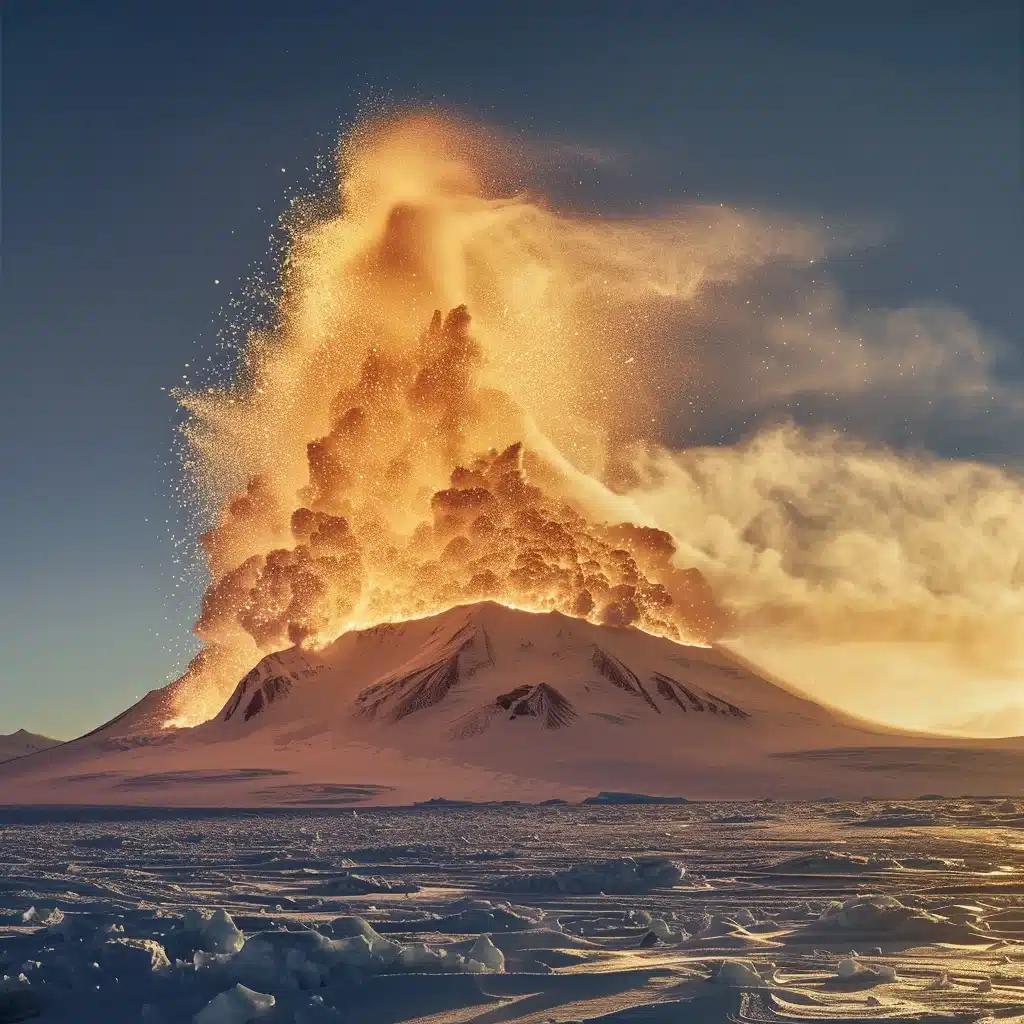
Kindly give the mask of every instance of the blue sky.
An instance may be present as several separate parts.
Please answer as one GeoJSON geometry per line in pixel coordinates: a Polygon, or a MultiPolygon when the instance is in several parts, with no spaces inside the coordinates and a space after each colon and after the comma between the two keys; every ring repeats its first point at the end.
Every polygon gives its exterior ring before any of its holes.
{"type": "MultiPolygon", "coordinates": [[[[369,98],[442,104],[546,140],[597,147],[626,157],[565,200],[632,208],[696,199],[885,225],[887,243],[837,269],[850,299],[871,306],[935,300],[956,305],[1008,344],[1005,374],[1017,374],[1022,356],[1020,266],[1020,5],[996,0],[839,4],[690,3],[345,4],[316,2],[120,3],[109,0],[10,0],[3,21],[3,223],[0,526],[6,539],[0,585],[0,733],[25,727],[66,737],[93,727],[184,667],[196,594],[175,590],[175,550],[171,541],[174,407],[165,390],[181,379],[184,365],[212,355],[221,308],[253,265],[262,263],[287,188],[305,186],[308,167],[369,98]]],[[[963,455],[1021,448],[1018,438],[947,438],[963,455]]]]}

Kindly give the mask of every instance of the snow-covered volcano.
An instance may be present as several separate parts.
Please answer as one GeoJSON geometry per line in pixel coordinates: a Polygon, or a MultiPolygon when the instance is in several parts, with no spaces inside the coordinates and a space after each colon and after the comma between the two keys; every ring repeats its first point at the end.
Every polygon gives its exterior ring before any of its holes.
{"type": "Polygon", "coordinates": [[[591,722],[631,733],[660,723],[662,717],[681,735],[720,720],[726,742],[741,742],[751,713],[737,702],[748,704],[759,714],[769,710],[828,719],[816,706],[776,689],[712,649],[680,645],[633,630],[609,629],[558,614],[524,613],[491,603],[458,608],[444,615],[347,634],[316,655],[295,649],[266,657],[240,682],[218,718],[219,729],[236,733],[302,720],[321,729],[339,728],[386,737],[398,728],[457,743],[488,733],[488,744],[508,737],[516,743],[539,743],[544,732],[579,731],[591,722]]]}
{"type": "Polygon", "coordinates": [[[158,691],[106,726],[70,744],[0,768],[0,800],[172,804],[303,804],[363,801],[390,803],[432,798],[536,800],[558,796],[572,799],[605,789],[704,798],[841,796],[1024,792],[1024,746],[1018,741],[969,742],[894,733],[848,719],[773,683],[720,649],[682,645],[632,629],[600,626],[556,613],[536,614],[485,603],[456,608],[432,617],[348,633],[318,652],[295,648],[267,656],[242,679],[216,718],[194,729],[161,731],[152,728],[164,696],[158,691]]]}

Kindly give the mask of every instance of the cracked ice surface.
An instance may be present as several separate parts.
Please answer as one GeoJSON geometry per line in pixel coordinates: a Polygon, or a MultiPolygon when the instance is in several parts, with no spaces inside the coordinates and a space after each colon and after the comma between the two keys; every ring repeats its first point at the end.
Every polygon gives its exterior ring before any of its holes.
{"type": "Polygon", "coordinates": [[[898,808],[874,802],[580,806],[497,805],[259,812],[25,808],[0,811],[0,1022],[37,1019],[68,1024],[310,1022],[362,1024],[577,1021],[656,1024],[687,1020],[797,1021],[1010,1019],[1024,1012],[1024,822],[1020,806],[1002,801],[933,799],[898,808]]]}

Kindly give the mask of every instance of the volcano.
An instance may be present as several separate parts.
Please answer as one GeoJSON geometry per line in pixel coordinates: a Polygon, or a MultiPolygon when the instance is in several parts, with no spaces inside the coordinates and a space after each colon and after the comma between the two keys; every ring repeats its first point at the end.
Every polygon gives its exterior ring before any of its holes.
{"type": "Polygon", "coordinates": [[[581,731],[590,720],[641,730],[664,715],[677,716],[680,728],[694,715],[743,721],[751,714],[720,694],[749,698],[743,686],[749,676],[711,649],[660,642],[636,630],[609,630],[559,614],[525,613],[487,602],[426,619],[350,633],[314,656],[295,649],[266,657],[238,685],[217,720],[223,730],[273,728],[294,720],[363,731],[385,738],[397,728],[462,742],[487,733],[489,744],[506,737],[514,743],[540,744],[545,733],[563,730],[581,731]]]}
{"type": "Polygon", "coordinates": [[[430,617],[350,632],[316,652],[296,646],[267,656],[240,680],[217,716],[190,729],[161,729],[157,724],[172,695],[156,690],[109,724],[71,743],[0,767],[0,799],[8,803],[85,803],[208,806],[395,804],[440,797],[459,800],[578,799],[605,790],[706,799],[916,796],[925,793],[1024,793],[1024,745],[1019,741],[964,741],[887,731],[846,717],[787,690],[720,648],[680,644],[633,628],[603,626],[561,614],[527,612],[484,601],[430,617]]]}

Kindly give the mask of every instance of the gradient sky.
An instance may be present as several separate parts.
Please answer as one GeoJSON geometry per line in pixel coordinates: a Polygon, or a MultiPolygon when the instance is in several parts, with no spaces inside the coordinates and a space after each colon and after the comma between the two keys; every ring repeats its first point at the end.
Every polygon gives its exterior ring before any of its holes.
{"type": "MultiPolygon", "coordinates": [[[[937,300],[958,306],[1010,345],[1003,375],[1021,374],[1020,16],[1014,0],[900,0],[883,3],[517,3],[157,2],[7,0],[3,17],[3,367],[0,377],[0,525],[5,540],[0,587],[0,733],[24,727],[65,738],[93,727],[184,667],[195,596],[174,591],[174,551],[165,521],[172,518],[174,404],[162,389],[180,381],[184,366],[211,355],[220,309],[252,264],[263,261],[286,188],[307,184],[306,168],[369,97],[444,104],[546,141],[596,147],[617,157],[598,185],[603,200],[640,205],[695,199],[881,224],[888,242],[840,269],[847,295],[870,306],[937,300]]],[[[1024,453],[1020,437],[946,438],[960,454],[1024,453]]]]}

